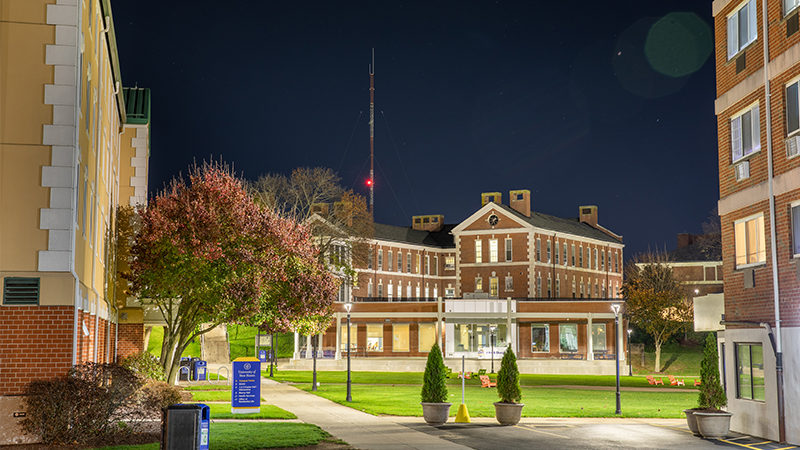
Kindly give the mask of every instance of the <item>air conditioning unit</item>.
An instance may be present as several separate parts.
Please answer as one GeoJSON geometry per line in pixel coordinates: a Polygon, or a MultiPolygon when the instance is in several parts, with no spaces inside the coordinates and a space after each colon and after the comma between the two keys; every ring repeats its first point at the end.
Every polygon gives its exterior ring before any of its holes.
{"type": "Polygon", "coordinates": [[[787,158],[791,158],[800,154],[800,135],[794,136],[786,140],[787,158]]]}
{"type": "Polygon", "coordinates": [[[750,174],[749,165],[749,161],[744,161],[735,165],[736,180],[739,181],[749,178],[750,174]]]}

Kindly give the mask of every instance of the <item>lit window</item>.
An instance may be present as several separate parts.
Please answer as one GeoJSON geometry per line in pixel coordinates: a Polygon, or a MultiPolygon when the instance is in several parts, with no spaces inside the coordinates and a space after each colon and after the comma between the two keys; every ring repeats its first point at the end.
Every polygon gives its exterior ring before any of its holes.
{"type": "Polygon", "coordinates": [[[549,353],[550,349],[549,344],[549,324],[531,324],[532,336],[532,346],[531,348],[532,352],[542,352],[549,353]]]}
{"type": "Polygon", "coordinates": [[[593,350],[606,350],[606,324],[592,324],[592,340],[593,350]]]}
{"type": "Polygon", "coordinates": [[[481,263],[482,261],[482,241],[478,239],[478,240],[475,241],[475,262],[477,263],[481,263]]]}
{"type": "Polygon", "coordinates": [[[446,256],[445,259],[445,270],[454,270],[455,268],[455,258],[452,256],[446,256]]]}
{"type": "Polygon", "coordinates": [[[499,290],[498,282],[498,278],[496,277],[490,277],[490,297],[495,298],[499,297],[498,296],[498,288],[499,290]]]}
{"type": "Polygon", "coordinates": [[[420,274],[421,256],[422,255],[418,254],[417,253],[416,258],[415,273],[418,274],[420,274]]]}
{"type": "Polygon", "coordinates": [[[476,277],[475,280],[475,292],[482,292],[482,277],[476,277]]]}
{"type": "MultiPolygon", "coordinates": [[[[349,328],[350,330],[350,347],[352,351],[355,351],[357,346],[356,344],[357,340],[357,332],[358,324],[351,324],[349,328]]],[[[347,351],[348,333],[348,328],[346,325],[341,328],[340,348],[344,351],[347,351]]]]}
{"type": "Polygon", "coordinates": [[[376,352],[383,352],[383,324],[367,324],[367,351],[376,352]]]}
{"type": "Polygon", "coordinates": [[[424,268],[424,272],[426,275],[430,275],[430,257],[429,255],[425,255],[425,259],[424,264],[425,264],[424,268]]]}
{"type": "Polygon", "coordinates": [[[436,341],[436,325],[429,323],[421,323],[417,326],[419,326],[418,336],[419,350],[421,352],[429,352],[433,345],[436,341]]]}
{"type": "Polygon", "coordinates": [[[490,241],[489,239],[490,249],[489,247],[490,253],[490,261],[488,262],[494,263],[498,262],[498,240],[496,239],[491,239],[490,241]]]}
{"type": "Polygon", "coordinates": [[[736,262],[736,266],[738,267],[762,263],[766,261],[765,239],[764,228],[764,218],[762,213],[757,216],[745,219],[735,222],[734,227],[736,262]]]}
{"type": "Polygon", "coordinates": [[[737,374],[737,398],[765,401],[765,386],[764,382],[765,376],[764,368],[763,347],[761,344],[736,344],[737,374]]]}
{"type": "Polygon", "coordinates": [[[390,279],[387,289],[387,296],[389,299],[393,298],[393,285],[391,280],[390,279]]]}
{"type": "Polygon", "coordinates": [[[730,59],[746,47],[757,39],[757,4],[756,0],[748,0],[741,7],[728,17],[727,31],[728,59],[730,59]]]}
{"type": "Polygon", "coordinates": [[[559,342],[560,352],[577,352],[578,348],[578,337],[577,324],[559,324],[559,342]]]}
{"type": "Polygon", "coordinates": [[[371,280],[370,280],[367,286],[367,296],[369,297],[373,297],[373,285],[371,280]]]}
{"type": "Polygon", "coordinates": [[[737,116],[731,118],[730,122],[731,134],[732,156],[732,162],[736,162],[746,156],[760,150],[759,105],[756,106],[737,116]]]}
{"type": "Polygon", "coordinates": [[[393,324],[393,331],[392,352],[410,352],[410,341],[409,324],[393,324]]]}

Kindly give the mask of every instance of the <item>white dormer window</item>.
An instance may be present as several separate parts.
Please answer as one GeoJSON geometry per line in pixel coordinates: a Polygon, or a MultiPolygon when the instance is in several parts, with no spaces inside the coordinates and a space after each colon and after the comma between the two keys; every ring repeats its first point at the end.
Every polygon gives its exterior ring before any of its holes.
{"type": "Polygon", "coordinates": [[[728,35],[727,43],[728,47],[728,59],[730,60],[742,50],[757,39],[757,0],[750,0],[743,3],[741,7],[739,8],[728,17],[727,31],[728,35]]]}

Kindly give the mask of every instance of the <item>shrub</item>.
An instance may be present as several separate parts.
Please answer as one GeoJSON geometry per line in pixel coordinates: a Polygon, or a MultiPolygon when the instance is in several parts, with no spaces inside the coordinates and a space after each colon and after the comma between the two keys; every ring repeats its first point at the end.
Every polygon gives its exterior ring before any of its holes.
{"type": "Polygon", "coordinates": [[[159,411],[171,405],[182,402],[181,389],[162,381],[151,380],[141,387],[138,394],[140,406],[146,410],[151,411],[159,411]]]}
{"type": "Polygon", "coordinates": [[[708,333],[704,349],[703,359],[701,362],[701,384],[699,390],[698,403],[699,409],[710,409],[717,410],[727,404],[727,398],[719,378],[719,370],[717,344],[715,333],[708,333]]]}
{"type": "Polygon", "coordinates": [[[85,363],[72,369],[66,376],[47,380],[34,380],[24,388],[27,413],[26,417],[22,422],[22,426],[26,433],[38,436],[44,443],[69,444],[82,442],[99,435],[114,433],[125,430],[134,431],[142,418],[136,408],[127,407],[141,384],[138,378],[132,371],[117,364],[85,363]]]}
{"type": "Polygon", "coordinates": [[[439,346],[435,342],[429,353],[424,374],[422,391],[421,392],[421,401],[425,403],[443,403],[447,401],[448,397],[448,393],[446,383],[447,373],[439,346]]]}
{"type": "Polygon", "coordinates": [[[120,361],[121,365],[130,369],[140,377],[146,380],[151,380],[166,381],[166,376],[158,358],[148,352],[138,352],[127,357],[120,361]]]}
{"type": "Polygon", "coordinates": [[[519,382],[519,373],[515,355],[510,345],[509,345],[503,356],[501,363],[501,367],[498,373],[497,384],[497,392],[501,403],[518,403],[521,399],[521,390],[519,382]]]}

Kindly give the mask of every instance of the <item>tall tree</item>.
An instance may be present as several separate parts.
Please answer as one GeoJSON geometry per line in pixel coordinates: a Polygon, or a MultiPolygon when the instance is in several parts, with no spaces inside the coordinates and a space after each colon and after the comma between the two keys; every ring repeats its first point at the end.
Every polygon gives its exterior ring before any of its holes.
{"type": "Polygon", "coordinates": [[[655,351],[654,371],[661,372],[661,348],[668,338],[681,330],[693,317],[692,308],[686,300],[680,284],[676,279],[665,254],[649,253],[639,256],[627,265],[625,271],[626,279],[621,290],[626,300],[626,309],[631,321],[654,337],[655,351]]]}
{"type": "Polygon", "coordinates": [[[181,354],[191,340],[222,323],[257,325],[268,321],[286,329],[305,329],[309,324],[330,320],[338,282],[320,262],[308,227],[280,216],[273,211],[256,203],[225,165],[218,163],[191,168],[188,183],[177,178],[145,208],[139,208],[140,225],[131,250],[130,272],[125,276],[132,282],[129,292],[141,298],[143,303],[158,307],[166,322],[160,361],[170,382],[176,379],[181,354]],[[201,329],[200,323],[212,323],[211,327],[201,329]]]}

